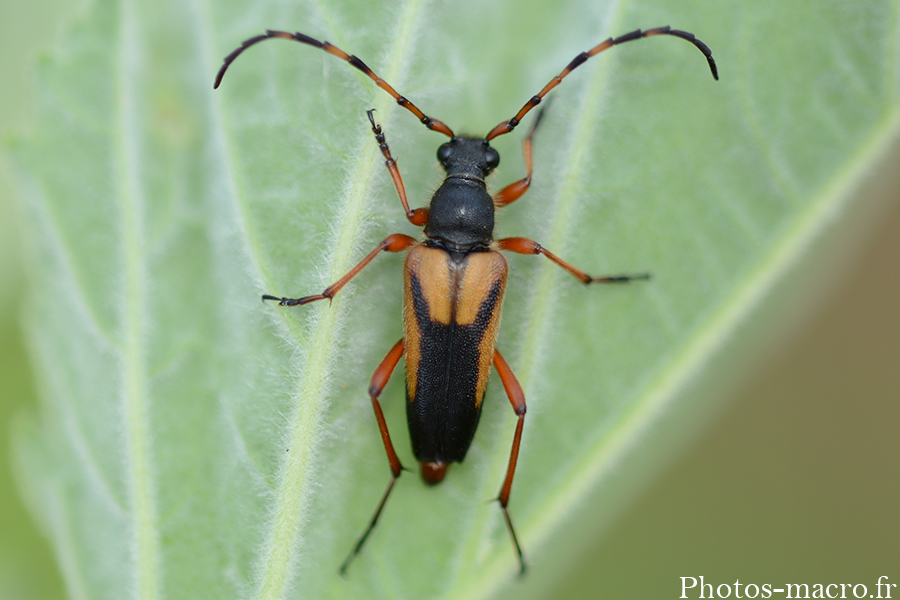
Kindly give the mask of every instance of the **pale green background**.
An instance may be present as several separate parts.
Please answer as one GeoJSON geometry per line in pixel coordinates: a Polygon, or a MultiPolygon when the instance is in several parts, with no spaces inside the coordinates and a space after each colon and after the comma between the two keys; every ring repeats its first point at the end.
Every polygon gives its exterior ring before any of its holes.
{"type": "MultiPolygon", "coordinates": [[[[570,579],[547,597],[678,598],[680,576],[704,576],[713,583],[752,582],[864,583],[872,587],[880,574],[900,584],[900,517],[896,508],[900,490],[900,401],[900,205],[897,181],[887,183],[891,207],[859,247],[841,249],[841,256],[852,256],[823,293],[822,305],[810,310],[806,321],[788,325],[793,331],[739,382],[734,382],[734,399],[720,420],[645,491],[575,569],[570,579]]],[[[0,599],[61,598],[61,585],[49,548],[36,531],[14,489],[9,466],[8,422],[21,410],[35,410],[36,400],[17,323],[20,304],[29,300],[18,261],[11,175],[6,155],[0,154],[0,340],[2,347],[0,398],[0,599]]],[[[0,132],[22,136],[33,123],[33,65],[38,49],[57,40],[57,24],[74,5],[56,0],[4,1],[0,11],[0,132]]]]}

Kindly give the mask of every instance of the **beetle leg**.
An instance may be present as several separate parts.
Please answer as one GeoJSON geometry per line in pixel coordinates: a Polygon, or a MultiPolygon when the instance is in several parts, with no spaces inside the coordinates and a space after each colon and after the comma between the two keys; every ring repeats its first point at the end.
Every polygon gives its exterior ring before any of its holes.
{"type": "Polygon", "coordinates": [[[523,553],[516,534],[507,508],[517,462],[523,429],[526,410],[526,405],[524,393],[515,375],[499,351],[495,349],[494,353],[493,362],[501,381],[518,419],[513,441],[506,475],[497,499],[500,503],[520,564],[520,575],[524,574],[526,569],[523,553]]]}
{"type": "Polygon", "coordinates": [[[499,208],[507,205],[513,202],[519,198],[529,189],[531,182],[533,170],[532,165],[532,139],[546,109],[549,105],[549,101],[539,112],[534,121],[528,134],[523,142],[523,151],[526,170],[526,176],[522,179],[508,185],[494,195],[493,200],[495,208],[499,208]]]}
{"type": "Polygon", "coordinates": [[[376,524],[391,492],[397,480],[404,468],[400,462],[392,443],[387,425],[378,399],[404,352],[404,342],[402,338],[391,349],[379,365],[374,373],[370,383],[369,392],[385,449],[390,465],[392,477],[367,527],[343,562],[340,568],[340,573],[345,574],[349,565],[360,551],[364,543],[376,524]]]}
{"type": "Polygon", "coordinates": [[[650,273],[630,274],[623,274],[607,276],[593,277],[589,275],[545,249],[538,243],[530,239],[522,237],[503,238],[496,242],[498,248],[522,254],[542,254],[585,284],[598,283],[625,283],[636,280],[650,280],[650,273]]]}
{"type": "Polygon", "coordinates": [[[278,301],[280,306],[293,306],[304,305],[318,300],[327,299],[331,300],[335,294],[374,259],[381,251],[400,252],[417,243],[415,239],[409,236],[400,233],[390,235],[377,245],[374,249],[346,274],[319,294],[297,298],[276,297],[267,294],[262,296],[262,300],[271,300],[278,301]]]}
{"type": "Polygon", "coordinates": [[[376,124],[372,114],[375,109],[367,110],[367,115],[377,142],[382,153],[385,158],[385,164],[393,181],[403,208],[410,223],[417,226],[422,226],[426,224],[428,215],[428,209],[422,208],[410,210],[404,184],[395,160],[392,156],[384,134],[380,124],[376,124]]]}

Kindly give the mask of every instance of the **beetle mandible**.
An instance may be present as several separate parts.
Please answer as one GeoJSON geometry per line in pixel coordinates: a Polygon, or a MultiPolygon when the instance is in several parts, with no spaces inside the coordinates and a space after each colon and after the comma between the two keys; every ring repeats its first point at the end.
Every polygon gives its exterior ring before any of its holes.
{"type": "Polygon", "coordinates": [[[718,79],[717,67],[709,47],[690,33],[664,26],[607,39],[575,57],[512,117],[500,123],[483,138],[457,135],[443,122],[427,115],[377,75],[360,59],[327,42],[303,34],[272,30],[248,39],[226,56],[213,84],[217,89],[230,64],[249,47],[269,39],[292,40],[321,49],[360,70],[429,128],[451,138],[437,149],[437,159],[447,174],[426,208],[410,209],[402,178],[383,131],[370,110],[366,114],[409,223],[424,227],[423,241],[400,233],[389,235],[343,277],[318,294],[296,298],[262,295],[263,300],[275,300],[282,306],[297,306],[332,297],[381,252],[407,252],[404,269],[403,335],[378,366],[370,382],[369,393],[392,473],[391,479],[369,523],[339,569],[343,575],[374,528],[403,467],[395,451],[378,398],[405,353],[407,416],[412,447],[424,480],[433,485],[442,481],[451,463],[463,461],[477,428],[490,367],[494,366],[518,419],[506,472],[498,498],[523,574],[527,566],[508,509],[508,505],[523,431],[526,403],[523,390],[505,359],[495,346],[507,276],[507,263],[499,251],[544,256],[584,283],[620,283],[649,279],[648,273],[592,277],[555,255],[530,238],[516,237],[493,240],[494,210],[516,201],[529,189],[532,179],[532,141],[543,112],[539,111],[523,144],[526,175],[491,196],[484,180],[498,166],[500,157],[489,141],[514,129],[566,76],[591,57],[622,43],[659,35],[673,36],[690,42],[704,54],[714,79],[718,79]]]}

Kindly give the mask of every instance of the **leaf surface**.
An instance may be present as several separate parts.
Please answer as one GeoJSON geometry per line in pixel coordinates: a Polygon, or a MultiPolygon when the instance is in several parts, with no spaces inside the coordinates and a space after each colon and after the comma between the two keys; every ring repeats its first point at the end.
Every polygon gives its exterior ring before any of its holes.
{"type": "MultiPolygon", "coordinates": [[[[729,337],[851,204],[856,183],[886,151],[900,124],[897,1],[806,8],[776,3],[665,6],[662,2],[578,2],[542,7],[509,2],[306,3],[96,2],[90,4],[56,56],[41,65],[40,130],[15,148],[28,227],[31,284],[27,329],[44,399],[41,414],[17,429],[19,467],[26,495],[54,545],[72,598],[172,598],[491,597],[541,589],[570,563],[579,539],[608,521],[629,491],[716,402],[684,393],[714,360],[740,361],[729,337]],[[651,282],[584,288],[544,259],[514,256],[500,344],[525,389],[530,410],[510,509],[534,569],[524,584],[514,583],[515,561],[495,498],[504,474],[515,420],[497,379],[491,382],[480,429],[465,463],[452,468],[442,486],[426,489],[413,473],[402,477],[378,527],[344,580],[336,569],[366,523],[390,475],[365,390],[371,371],[400,335],[400,256],[381,256],[329,304],[287,309],[259,303],[261,293],[290,296],[316,293],[344,273],[386,234],[416,234],[403,217],[364,113],[375,107],[414,206],[425,205],[441,177],[432,154],[444,138],[426,130],[360,73],[315,48],[275,40],[250,49],[234,63],[217,92],[210,87],[222,55],[268,27],[302,31],[357,55],[403,94],[459,132],[482,133],[510,116],[577,54],[609,36],[666,23],[694,33],[713,48],[723,80],[714,83],[699,52],[678,38],[658,37],[613,49],[580,66],[557,90],[535,142],[535,184],[525,197],[498,214],[498,237],[526,235],[593,274],[650,271],[651,282]],[[637,448],[644,466],[622,477],[615,468],[637,448]]],[[[405,430],[402,377],[397,372],[381,399],[402,462],[414,468],[405,430]]],[[[504,162],[493,180],[495,189],[523,176],[519,131],[495,140],[504,162]]]]}

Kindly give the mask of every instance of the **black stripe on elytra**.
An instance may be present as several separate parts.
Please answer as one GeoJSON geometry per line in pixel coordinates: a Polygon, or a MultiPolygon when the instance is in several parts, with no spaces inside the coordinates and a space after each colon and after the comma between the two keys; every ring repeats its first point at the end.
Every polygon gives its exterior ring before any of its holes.
{"type": "Polygon", "coordinates": [[[416,398],[407,398],[407,413],[411,439],[415,456],[419,461],[445,463],[462,461],[471,443],[479,420],[481,409],[477,396],[481,343],[500,299],[502,280],[497,280],[481,303],[474,322],[468,325],[444,324],[431,320],[428,304],[422,292],[421,284],[416,273],[410,273],[410,283],[414,311],[420,332],[419,361],[416,377],[416,398]]]}

